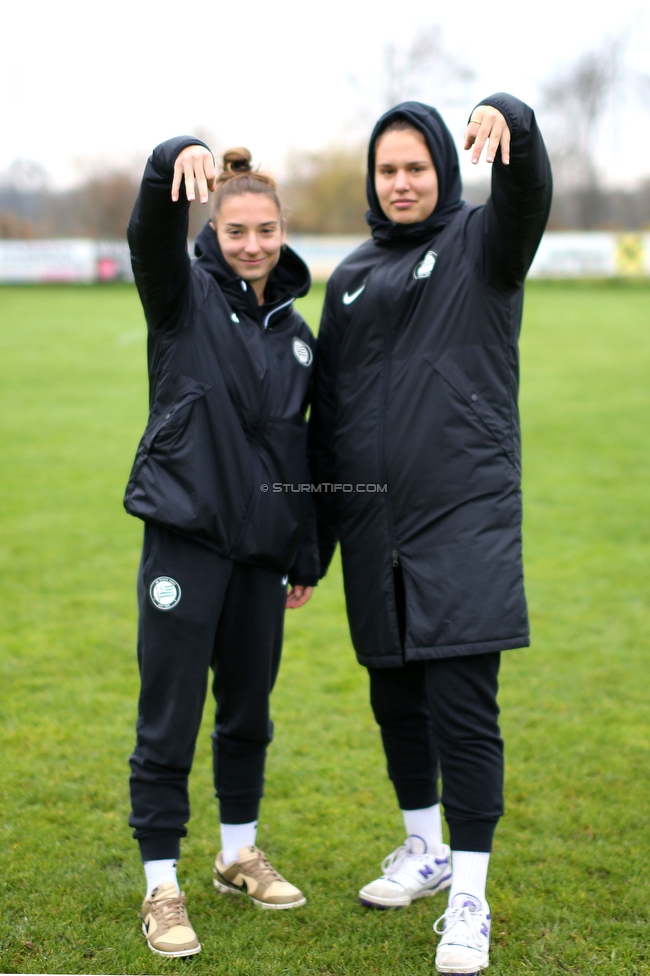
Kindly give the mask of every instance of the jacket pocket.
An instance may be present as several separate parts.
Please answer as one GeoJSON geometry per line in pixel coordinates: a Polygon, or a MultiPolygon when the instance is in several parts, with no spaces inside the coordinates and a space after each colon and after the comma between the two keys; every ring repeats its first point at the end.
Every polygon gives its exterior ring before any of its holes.
{"type": "Polygon", "coordinates": [[[270,420],[258,451],[254,494],[238,539],[235,558],[256,560],[274,568],[286,570],[294,558],[302,526],[308,511],[310,483],[306,445],[307,425],[302,418],[288,420],[270,420]]]}
{"type": "Polygon", "coordinates": [[[165,448],[185,429],[189,420],[193,403],[205,395],[212,387],[179,373],[165,372],[161,377],[156,387],[150,413],[149,421],[137,450],[127,489],[127,498],[142,467],[154,450],[164,452],[165,448]]]}
{"type": "Polygon", "coordinates": [[[448,352],[435,361],[425,353],[424,358],[428,363],[462,399],[496,441],[515,468],[519,471],[519,460],[514,447],[512,431],[495,410],[479,387],[478,383],[472,381],[452,358],[451,354],[448,352]]]}

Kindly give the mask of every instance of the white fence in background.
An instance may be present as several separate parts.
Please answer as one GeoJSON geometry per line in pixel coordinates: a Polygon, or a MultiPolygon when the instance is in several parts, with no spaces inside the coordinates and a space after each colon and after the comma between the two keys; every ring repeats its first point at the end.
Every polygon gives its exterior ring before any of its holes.
{"type": "Polygon", "coordinates": [[[0,283],[89,283],[122,279],[132,280],[129,251],[126,242],[105,242],[86,239],[57,239],[53,240],[0,240],[0,283]]]}
{"type": "MultiPolygon", "coordinates": [[[[71,239],[67,240],[0,240],[0,283],[89,283],[101,281],[133,280],[127,243],[71,239]]],[[[544,235],[529,274],[530,278],[637,278],[650,277],[650,233],[579,232],[549,232],[544,235]]],[[[365,240],[365,236],[337,236],[293,235],[288,242],[305,260],[315,281],[326,281],[336,266],[353,250],[365,240]]]]}

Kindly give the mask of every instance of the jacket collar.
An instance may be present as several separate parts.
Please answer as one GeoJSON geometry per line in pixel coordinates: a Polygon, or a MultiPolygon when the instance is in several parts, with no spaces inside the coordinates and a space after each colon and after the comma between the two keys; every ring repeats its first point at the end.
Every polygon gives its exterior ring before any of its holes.
{"type": "Polygon", "coordinates": [[[195,253],[198,265],[214,277],[232,308],[250,314],[266,328],[272,320],[275,325],[288,313],[294,300],[308,293],[311,283],[310,273],[305,263],[290,247],[284,247],[277,265],[270,274],[266,290],[266,302],[260,306],[253,290],[226,262],[215,234],[208,221],[197,236],[195,244],[195,253]]]}

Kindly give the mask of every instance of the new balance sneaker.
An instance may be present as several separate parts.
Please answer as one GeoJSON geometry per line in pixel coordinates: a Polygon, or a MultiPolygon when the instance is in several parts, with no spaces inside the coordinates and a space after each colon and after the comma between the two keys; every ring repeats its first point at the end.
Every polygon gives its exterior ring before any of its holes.
{"type": "Polygon", "coordinates": [[[150,949],[155,953],[167,957],[181,957],[194,955],[201,951],[201,947],[187,914],[186,901],[184,893],[179,893],[174,882],[166,882],[155,888],[150,897],[145,899],[142,907],[143,931],[150,949]]]}
{"type": "Polygon", "coordinates": [[[435,963],[438,972],[449,974],[475,974],[488,967],[491,920],[489,906],[470,894],[458,893],[443,915],[434,924],[434,931],[442,936],[437,948],[435,963]]]}
{"type": "Polygon", "coordinates": [[[285,880],[272,866],[262,851],[254,845],[242,848],[238,854],[238,860],[225,866],[222,860],[222,851],[217,856],[214,869],[214,884],[218,891],[231,894],[246,895],[260,908],[277,910],[294,908],[306,904],[306,899],[300,890],[285,880]]]}
{"type": "Polygon", "coordinates": [[[450,850],[448,846],[443,845],[442,851],[437,855],[428,851],[426,842],[417,835],[410,835],[404,844],[386,857],[382,863],[383,875],[370,883],[359,891],[359,900],[366,906],[380,909],[399,908],[410,905],[413,900],[433,895],[450,886],[452,877],[450,850]]]}

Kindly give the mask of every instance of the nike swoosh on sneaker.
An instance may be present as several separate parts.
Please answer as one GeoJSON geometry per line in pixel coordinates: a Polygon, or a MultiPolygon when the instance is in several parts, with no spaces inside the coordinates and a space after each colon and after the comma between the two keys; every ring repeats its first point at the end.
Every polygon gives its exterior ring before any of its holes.
{"type": "Polygon", "coordinates": [[[350,295],[347,291],[343,294],[342,299],[344,305],[349,305],[353,303],[360,295],[364,291],[365,287],[365,282],[361,287],[351,294],[350,295]]]}
{"type": "Polygon", "coordinates": [[[240,891],[244,893],[248,893],[248,888],[247,883],[245,879],[243,879],[242,884],[239,885],[234,882],[227,879],[216,869],[216,874],[223,884],[232,888],[240,891]]]}

